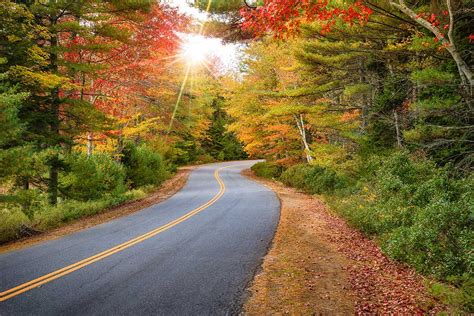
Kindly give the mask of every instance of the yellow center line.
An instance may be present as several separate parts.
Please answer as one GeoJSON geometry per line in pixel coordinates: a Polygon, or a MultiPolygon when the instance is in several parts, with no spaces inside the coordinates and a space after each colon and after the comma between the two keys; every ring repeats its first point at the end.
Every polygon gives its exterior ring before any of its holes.
{"type": "Polygon", "coordinates": [[[223,169],[238,166],[243,164],[236,164],[215,169],[214,176],[220,187],[219,192],[207,202],[186,214],[168,223],[149,232],[123,243],[92,256],[65,267],[52,272],[12,288],[0,293],[0,303],[35,288],[78,270],[91,264],[113,255],[157,235],[181,223],[204,210],[213,204],[222,197],[226,189],[225,185],[219,175],[219,171],[223,169]]]}

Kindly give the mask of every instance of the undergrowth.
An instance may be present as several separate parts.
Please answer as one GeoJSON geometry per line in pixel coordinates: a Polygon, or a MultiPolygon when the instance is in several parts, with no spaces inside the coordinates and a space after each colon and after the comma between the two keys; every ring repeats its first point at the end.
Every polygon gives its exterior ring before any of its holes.
{"type": "Polygon", "coordinates": [[[421,273],[441,281],[432,286],[433,294],[465,311],[474,312],[473,280],[474,254],[472,246],[474,242],[474,176],[459,178],[450,173],[449,167],[439,168],[431,161],[424,158],[415,158],[405,152],[397,151],[387,155],[381,155],[374,157],[360,165],[357,177],[343,170],[335,170],[315,164],[301,164],[292,166],[278,174],[274,163],[262,163],[252,169],[257,175],[279,179],[285,184],[313,194],[320,194],[333,211],[345,218],[350,224],[378,242],[385,254],[394,259],[408,264],[421,273]]]}

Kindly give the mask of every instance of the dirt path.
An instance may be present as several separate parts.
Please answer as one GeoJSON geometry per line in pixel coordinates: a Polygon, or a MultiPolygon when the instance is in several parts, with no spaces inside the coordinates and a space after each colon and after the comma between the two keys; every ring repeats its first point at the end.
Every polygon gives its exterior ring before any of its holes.
{"type": "Polygon", "coordinates": [[[61,237],[117,218],[122,217],[150,206],[158,203],[170,197],[182,188],[186,182],[190,173],[196,166],[181,167],[174,176],[166,181],[156,190],[143,199],[127,202],[117,206],[109,208],[98,214],[92,216],[79,219],[57,228],[40,234],[14,241],[0,245],[0,253],[23,248],[33,245],[37,243],[61,237]]]}
{"type": "Polygon", "coordinates": [[[278,195],[282,201],[281,219],[273,244],[263,263],[262,270],[256,277],[250,289],[249,298],[244,307],[244,313],[250,315],[350,315],[354,314],[363,315],[409,315],[434,314],[445,309],[426,292],[423,278],[410,269],[390,260],[384,256],[378,246],[354,229],[348,226],[344,220],[331,214],[318,198],[304,194],[275,182],[255,177],[249,170],[244,174],[272,188],[278,195]]]}

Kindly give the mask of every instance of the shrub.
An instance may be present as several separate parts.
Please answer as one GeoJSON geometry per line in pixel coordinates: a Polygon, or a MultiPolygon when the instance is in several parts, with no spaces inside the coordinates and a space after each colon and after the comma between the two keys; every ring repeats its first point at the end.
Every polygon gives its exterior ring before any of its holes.
{"type": "Polygon", "coordinates": [[[290,167],[281,174],[280,180],[286,185],[300,189],[304,189],[305,187],[305,179],[308,172],[309,174],[309,169],[310,169],[309,165],[301,164],[299,165],[295,165],[290,167]]]}
{"type": "Polygon", "coordinates": [[[208,163],[212,163],[216,161],[211,155],[207,154],[201,154],[203,155],[199,155],[195,161],[195,163],[200,164],[200,163],[204,164],[208,163]]]}
{"type": "Polygon", "coordinates": [[[474,176],[463,179],[456,179],[450,176],[447,170],[436,166],[433,162],[426,159],[414,159],[406,152],[396,152],[389,156],[379,158],[381,162],[372,165],[377,166],[372,177],[361,187],[365,188],[357,194],[344,198],[343,203],[331,201],[331,205],[355,226],[368,234],[377,236],[383,250],[392,258],[408,263],[421,273],[434,276],[442,280],[447,280],[453,277],[460,277],[467,272],[472,273],[474,266],[474,254],[471,247],[474,242],[474,218],[472,213],[474,202],[474,176]]]}
{"type": "Polygon", "coordinates": [[[341,189],[345,187],[345,182],[344,178],[337,175],[335,171],[325,168],[317,166],[311,166],[307,175],[305,182],[305,186],[307,190],[314,194],[318,194],[334,192],[337,189],[341,189]]]}
{"type": "Polygon", "coordinates": [[[264,162],[260,162],[255,164],[250,169],[258,176],[271,179],[274,178],[274,179],[279,178],[283,170],[283,167],[273,163],[264,162]]]}
{"type": "Polygon", "coordinates": [[[0,243],[15,239],[19,237],[19,232],[22,225],[29,225],[30,223],[28,218],[22,211],[20,207],[9,207],[8,209],[4,208],[0,209],[0,243]]]}
{"type": "Polygon", "coordinates": [[[382,245],[387,254],[398,260],[406,262],[425,274],[430,274],[442,279],[455,275],[461,275],[465,271],[473,271],[474,258],[471,249],[474,238],[474,231],[469,228],[470,218],[469,205],[466,200],[451,202],[442,199],[430,203],[425,207],[417,210],[411,225],[401,226],[390,232],[387,239],[382,245]]]}
{"type": "Polygon", "coordinates": [[[83,154],[74,154],[66,158],[66,162],[69,172],[60,178],[61,190],[66,197],[82,201],[101,199],[105,194],[118,195],[126,191],[125,180],[125,170],[121,164],[115,161],[109,156],[105,154],[96,154],[88,157],[83,154]]]}
{"type": "Polygon", "coordinates": [[[168,172],[166,169],[165,162],[160,154],[150,149],[144,145],[136,146],[133,144],[128,144],[125,148],[123,152],[122,162],[126,169],[127,178],[133,187],[135,188],[146,185],[157,185],[163,182],[168,177],[168,172]]]}
{"type": "Polygon", "coordinates": [[[300,164],[301,165],[296,165],[289,168],[284,172],[282,174],[280,178],[283,183],[296,188],[305,190],[313,194],[331,193],[338,189],[341,189],[345,187],[347,182],[345,178],[339,175],[333,170],[319,166],[314,165],[300,164]]]}

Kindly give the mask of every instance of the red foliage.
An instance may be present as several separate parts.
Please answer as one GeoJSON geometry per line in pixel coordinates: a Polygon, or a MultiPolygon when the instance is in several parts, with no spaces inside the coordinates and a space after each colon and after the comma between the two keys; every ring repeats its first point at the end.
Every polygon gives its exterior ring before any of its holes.
{"type": "Polygon", "coordinates": [[[275,37],[282,37],[299,31],[299,27],[303,22],[320,21],[324,22],[324,26],[322,32],[329,32],[336,21],[340,20],[351,25],[356,22],[360,24],[366,23],[373,11],[359,1],[351,5],[347,5],[345,8],[331,7],[328,0],[265,0],[264,5],[253,9],[246,8],[241,10],[241,14],[244,19],[242,26],[245,31],[250,32],[257,36],[261,36],[267,33],[273,33],[275,37]]]}
{"type": "MultiPolygon", "coordinates": [[[[176,52],[180,41],[175,32],[181,31],[187,26],[188,18],[180,14],[177,10],[166,5],[154,5],[150,12],[142,14],[140,22],[118,19],[108,22],[117,29],[133,34],[125,43],[106,37],[96,36],[90,39],[84,39],[76,34],[64,33],[63,38],[67,51],[63,56],[68,63],[85,63],[97,67],[97,71],[87,73],[85,82],[79,73],[75,83],[79,85],[85,84],[82,90],[84,99],[93,103],[95,107],[110,116],[117,118],[126,118],[137,111],[133,108],[140,102],[139,97],[147,88],[142,84],[147,78],[160,71],[163,66],[163,60],[176,52]],[[95,49],[93,45],[110,45],[111,49],[95,49]]],[[[80,91],[74,91],[69,96],[78,99],[81,95],[80,91]]]]}
{"type": "Polygon", "coordinates": [[[326,236],[338,249],[342,253],[351,261],[351,265],[347,269],[349,274],[351,286],[356,296],[356,315],[435,315],[447,308],[428,294],[425,286],[423,277],[407,266],[392,260],[383,254],[379,246],[374,242],[355,229],[351,227],[342,219],[326,211],[321,213],[332,234],[326,236]]]}

